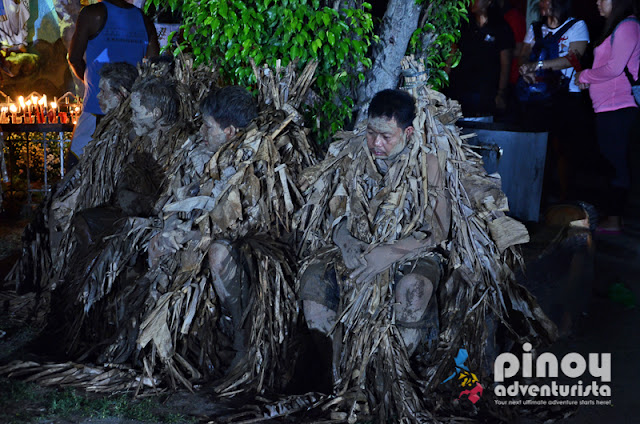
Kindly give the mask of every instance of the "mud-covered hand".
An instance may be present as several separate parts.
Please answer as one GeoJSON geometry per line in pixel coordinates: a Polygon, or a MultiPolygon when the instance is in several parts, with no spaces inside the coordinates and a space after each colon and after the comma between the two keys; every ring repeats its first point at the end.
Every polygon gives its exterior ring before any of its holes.
{"type": "Polygon", "coordinates": [[[149,263],[152,267],[156,263],[158,258],[170,254],[174,254],[182,248],[183,244],[192,239],[197,235],[195,231],[191,231],[187,233],[180,231],[168,231],[166,232],[161,232],[152,237],[149,243],[148,252],[149,263]]]}
{"type": "Polygon", "coordinates": [[[360,266],[350,274],[350,278],[355,279],[356,283],[360,284],[366,282],[372,281],[375,277],[377,275],[387,269],[405,255],[398,252],[394,252],[392,246],[386,245],[382,245],[375,248],[364,256],[365,263],[360,266]]]}
{"type": "Polygon", "coordinates": [[[419,238],[412,236],[406,238],[389,244],[383,244],[376,247],[364,256],[366,263],[361,266],[351,273],[350,277],[358,283],[368,282],[373,280],[375,276],[392,266],[394,263],[404,261],[430,250],[435,246],[433,239],[430,234],[428,236],[419,238]]]}
{"type": "Polygon", "coordinates": [[[339,223],[334,231],[333,240],[340,249],[345,265],[348,269],[354,269],[362,266],[366,264],[364,257],[364,255],[369,245],[350,235],[347,228],[345,220],[344,222],[339,223]]]}

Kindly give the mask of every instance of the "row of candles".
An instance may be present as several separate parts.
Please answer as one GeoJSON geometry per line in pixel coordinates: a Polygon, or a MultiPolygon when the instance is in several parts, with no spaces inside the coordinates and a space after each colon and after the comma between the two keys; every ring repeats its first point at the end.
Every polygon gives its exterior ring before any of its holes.
{"type": "Polygon", "coordinates": [[[57,100],[54,96],[54,101],[47,103],[47,98],[45,94],[41,97],[36,95],[32,95],[26,99],[22,96],[19,97],[17,103],[13,103],[9,97],[4,105],[0,105],[0,124],[55,124],[59,123],[64,124],[76,124],[81,108],[75,103],[71,103],[65,98],[66,102],[59,105],[57,100]]]}

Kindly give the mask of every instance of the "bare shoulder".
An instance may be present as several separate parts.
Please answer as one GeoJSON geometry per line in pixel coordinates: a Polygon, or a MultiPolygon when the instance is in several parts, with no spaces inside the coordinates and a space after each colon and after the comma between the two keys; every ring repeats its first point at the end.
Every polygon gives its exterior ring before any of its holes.
{"type": "Polygon", "coordinates": [[[84,7],[80,12],[78,19],[80,21],[87,24],[102,23],[105,19],[107,14],[106,11],[106,7],[101,3],[96,3],[84,7]]]}

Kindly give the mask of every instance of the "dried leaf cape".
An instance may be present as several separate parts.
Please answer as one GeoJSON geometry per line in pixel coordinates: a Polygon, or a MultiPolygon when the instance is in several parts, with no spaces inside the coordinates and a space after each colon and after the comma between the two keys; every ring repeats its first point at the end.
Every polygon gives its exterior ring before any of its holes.
{"type": "Polygon", "coordinates": [[[146,275],[154,295],[140,327],[138,342],[145,352],[145,371],[152,372],[154,364],[160,363],[173,383],[189,387],[203,377],[211,378],[222,377],[216,389],[220,395],[229,396],[245,391],[260,392],[266,389],[275,390],[284,386],[290,377],[293,354],[289,349],[298,319],[297,289],[295,284],[296,262],[290,248],[293,213],[302,206],[304,200],[297,185],[298,177],[302,170],[316,163],[315,153],[307,141],[304,129],[293,121],[299,117],[295,111],[300,105],[312,80],[315,64],[308,65],[296,79],[294,63],[286,69],[254,69],[260,83],[262,109],[257,120],[242,133],[223,145],[205,166],[204,175],[198,180],[174,180],[162,210],[165,232],[188,232],[196,228],[201,236],[184,244],[176,254],[162,257],[159,266],[146,275]],[[225,318],[215,292],[206,257],[209,248],[215,240],[227,240],[237,249],[250,281],[251,301],[246,317],[250,331],[249,351],[244,360],[232,370],[226,372],[224,353],[225,339],[231,336],[221,331],[225,318]]]}
{"type": "Polygon", "coordinates": [[[480,373],[495,356],[495,325],[506,326],[514,341],[540,343],[554,339],[556,329],[526,290],[515,282],[512,268],[521,259],[515,244],[529,240],[524,226],[505,216],[508,206],[498,177],[486,175],[479,156],[462,139],[455,122],[460,115],[459,105],[425,86],[419,86],[411,92],[417,100],[417,116],[413,123],[415,130],[405,149],[382,176],[367,148],[363,130],[339,134],[323,161],[303,174],[307,203],[299,213],[299,229],[303,234],[300,252],[307,264],[318,259],[334,264],[342,285],[339,321],[334,330],[342,345],[335,368],[337,372],[333,405],[348,413],[350,421],[374,415],[381,422],[390,418],[403,422],[433,422],[432,406],[452,404],[438,397],[439,384],[455,369],[453,359],[462,346],[469,351],[468,367],[480,373]],[[440,328],[437,346],[431,351],[418,352],[418,374],[411,367],[402,341],[394,324],[391,285],[398,263],[380,274],[372,282],[359,285],[350,280],[340,252],[331,240],[335,219],[345,216],[350,234],[374,247],[384,243],[391,243],[424,230],[434,233],[441,231],[434,212],[443,196],[450,202],[450,227],[440,235],[443,240],[434,248],[416,252],[413,258],[438,252],[446,259],[446,273],[435,294],[439,307],[440,328]],[[516,228],[514,236],[497,244],[493,237],[504,225],[516,228]],[[444,186],[438,187],[429,175],[434,173],[433,164],[444,178],[444,186]]]}

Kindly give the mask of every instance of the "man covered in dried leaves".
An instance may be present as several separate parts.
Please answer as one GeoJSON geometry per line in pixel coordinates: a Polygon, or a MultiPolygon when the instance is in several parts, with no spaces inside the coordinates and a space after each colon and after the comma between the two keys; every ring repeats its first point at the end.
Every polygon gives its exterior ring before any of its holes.
{"type": "MultiPolygon", "coordinates": [[[[104,312],[98,304],[102,296],[109,296],[101,291],[104,281],[98,281],[108,273],[117,274],[110,268],[114,263],[112,256],[118,247],[117,241],[123,239],[123,234],[130,233],[132,222],[147,222],[155,213],[155,206],[166,178],[166,171],[158,160],[157,153],[161,151],[168,131],[177,120],[179,99],[175,81],[150,76],[138,79],[131,88],[131,133],[120,135],[137,141],[137,147],[129,152],[118,175],[114,177],[116,184],[108,202],[73,213],[70,230],[75,243],[70,245],[71,255],[63,274],[65,283],[53,292],[52,311],[67,326],[60,326],[57,319],[49,320],[55,331],[61,330],[65,332],[62,345],[69,352],[76,353],[76,340],[81,350],[93,342],[104,343],[105,334],[111,335],[122,323],[116,321],[112,314],[104,312]],[[102,313],[104,321],[84,318],[84,314],[91,310],[94,314],[102,313]]],[[[141,260],[136,259],[127,268],[126,277],[115,286],[124,291],[146,268],[141,260]]],[[[104,85],[100,98],[111,110],[118,106],[113,97],[119,98],[121,90],[110,90],[106,93],[104,85]]],[[[119,305],[122,311],[127,310],[128,305],[119,305]]]]}
{"type": "MultiPolygon", "coordinates": [[[[77,251],[85,256],[87,247],[118,228],[116,223],[129,216],[149,217],[153,214],[155,203],[158,199],[161,187],[165,178],[164,171],[157,161],[152,152],[159,151],[158,143],[162,143],[164,133],[176,120],[178,116],[177,106],[179,102],[178,95],[174,82],[152,77],[139,80],[132,87],[131,101],[133,133],[131,137],[145,137],[148,149],[134,152],[128,159],[118,180],[111,203],[81,211],[74,216],[75,233],[78,241],[77,251]]],[[[101,82],[100,104],[105,104],[108,112],[118,105],[117,101],[122,95],[119,91],[115,91],[101,82]]]]}
{"type": "MultiPolygon", "coordinates": [[[[305,319],[310,329],[333,337],[336,321],[342,312],[340,300],[351,280],[355,285],[369,284],[384,271],[391,270],[392,278],[389,282],[393,291],[395,322],[410,355],[423,340],[434,341],[438,332],[438,310],[435,292],[441,278],[441,258],[433,249],[448,236],[450,221],[450,204],[435,154],[427,155],[428,185],[432,200],[433,213],[416,226],[416,231],[398,231],[391,227],[391,237],[381,238],[372,227],[393,224],[385,218],[389,212],[397,216],[410,216],[415,199],[411,190],[407,190],[397,209],[390,211],[385,203],[397,188],[397,178],[402,169],[398,167],[410,152],[409,142],[414,134],[415,102],[410,94],[401,90],[385,90],[376,94],[370,103],[366,136],[352,139],[347,154],[355,159],[351,169],[342,174],[338,166],[330,167],[337,159],[333,155],[316,167],[324,172],[335,172],[340,182],[328,204],[331,239],[328,244],[339,248],[339,257],[336,261],[326,257],[323,251],[315,252],[301,279],[301,293],[305,319]],[[367,159],[357,161],[356,156],[363,157],[363,150],[367,159]],[[361,210],[353,209],[357,203],[361,210]],[[356,192],[359,199],[351,197],[356,192]]],[[[317,179],[308,194],[309,202],[305,208],[313,208],[317,192],[324,189],[317,179]]],[[[315,175],[317,170],[312,169],[307,175],[315,175]]]]}
{"type": "MultiPolygon", "coordinates": [[[[228,86],[212,92],[203,99],[200,106],[203,122],[199,132],[204,139],[203,145],[190,153],[192,161],[197,161],[196,156],[202,156],[202,166],[228,141],[257,117],[257,108],[254,98],[245,88],[238,86],[228,86]]],[[[208,263],[216,294],[231,316],[235,335],[233,346],[240,358],[246,351],[247,338],[246,331],[240,323],[248,301],[248,291],[246,285],[246,278],[238,264],[237,252],[233,250],[228,240],[215,240],[208,248],[208,263]]],[[[172,211],[170,206],[165,212],[166,216],[162,230],[151,239],[148,250],[150,268],[154,269],[172,260],[166,256],[178,257],[181,268],[188,269],[196,266],[194,255],[189,252],[206,237],[197,229],[187,225],[189,221],[188,213],[184,211],[172,211]]],[[[221,193],[233,170],[229,168],[220,180],[216,181],[211,197],[216,198],[216,192],[221,193]]],[[[198,185],[192,185],[193,195],[197,195],[198,185]]]]}

